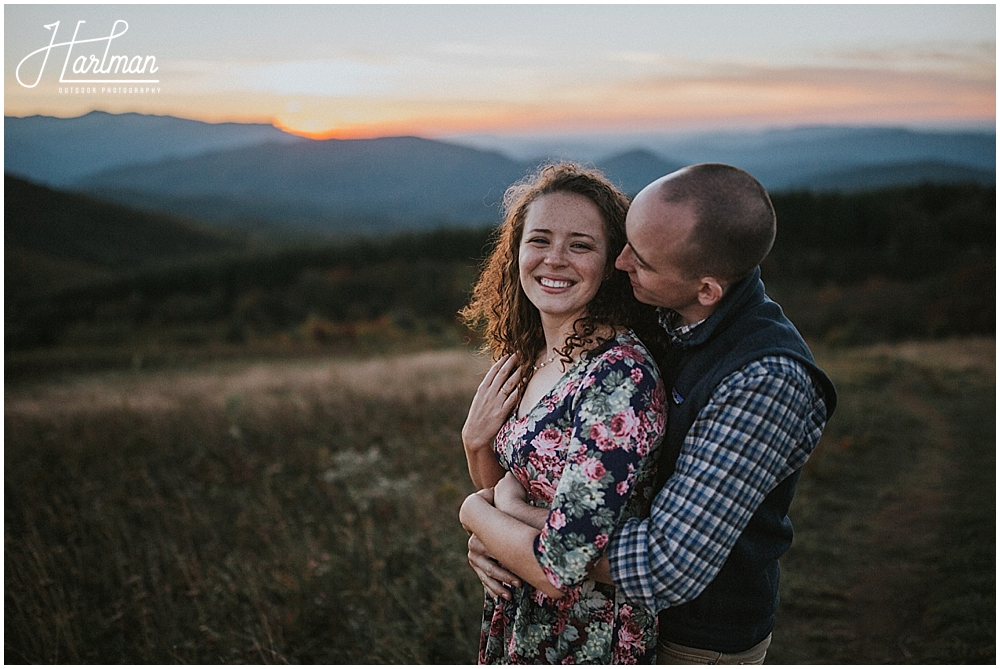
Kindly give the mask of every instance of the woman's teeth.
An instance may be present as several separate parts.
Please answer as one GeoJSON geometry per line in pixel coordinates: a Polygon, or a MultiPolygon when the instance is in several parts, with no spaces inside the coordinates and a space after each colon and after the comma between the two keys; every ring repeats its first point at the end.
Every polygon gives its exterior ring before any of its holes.
{"type": "Polygon", "coordinates": [[[571,281],[561,280],[554,280],[546,278],[541,278],[540,282],[543,286],[553,288],[564,288],[569,287],[573,284],[571,281]]]}

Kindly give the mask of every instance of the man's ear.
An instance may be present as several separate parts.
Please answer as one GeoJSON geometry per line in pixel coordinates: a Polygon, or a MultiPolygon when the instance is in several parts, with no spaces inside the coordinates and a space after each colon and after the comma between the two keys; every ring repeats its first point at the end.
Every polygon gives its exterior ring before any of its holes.
{"type": "Polygon", "coordinates": [[[722,298],[725,292],[725,288],[721,282],[713,277],[703,277],[698,291],[698,300],[700,305],[704,307],[715,307],[722,298]]]}

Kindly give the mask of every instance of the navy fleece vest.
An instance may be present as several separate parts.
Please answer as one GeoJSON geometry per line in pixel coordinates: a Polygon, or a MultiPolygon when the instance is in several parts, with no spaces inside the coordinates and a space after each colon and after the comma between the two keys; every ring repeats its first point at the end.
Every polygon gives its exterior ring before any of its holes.
{"type": "MultiPolygon", "coordinates": [[[[716,310],[683,344],[671,346],[660,363],[665,386],[669,389],[667,433],[661,451],[658,483],[661,487],[673,471],[685,437],[699,413],[723,379],[753,361],[772,355],[786,356],[801,363],[821,389],[829,419],[836,405],[836,391],[827,376],[817,366],[805,342],[777,304],[766,297],[758,268],[751,275],[733,287],[716,310]]],[[[721,652],[741,652],[762,641],[773,629],[778,599],[779,557],[790,547],[793,532],[787,513],[800,471],[795,471],[768,494],[749,521],[716,578],[691,602],[659,612],[660,638],[674,643],[721,652]]]]}

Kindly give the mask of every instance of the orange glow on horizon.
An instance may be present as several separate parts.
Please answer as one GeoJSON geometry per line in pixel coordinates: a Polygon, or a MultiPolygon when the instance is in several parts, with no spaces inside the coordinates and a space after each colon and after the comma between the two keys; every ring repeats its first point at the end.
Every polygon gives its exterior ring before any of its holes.
{"type": "MultiPolygon", "coordinates": [[[[475,115],[469,116],[429,116],[391,119],[347,124],[332,124],[323,130],[308,130],[277,118],[270,121],[275,127],[290,134],[316,140],[341,139],[365,139],[381,137],[411,135],[430,138],[446,134],[485,132],[505,132],[528,131],[550,128],[555,129],[569,125],[576,127],[590,126],[594,124],[574,122],[563,114],[553,114],[533,110],[527,113],[509,113],[490,116],[475,115]]],[[[607,123],[598,123],[594,129],[602,128],[606,129],[607,123]]],[[[318,121],[314,119],[309,124],[318,125],[318,121]]]]}
{"type": "Polygon", "coordinates": [[[408,99],[368,100],[350,105],[317,103],[272,117],[271,124],[288,133],[316,140],[366,138],[413,135],[430,138],[467,133],[623,132],[808,124],[917,123],[931,121],[995,124],[995,88],[991,85],[934,80],[929,83],[908,75],[874,79],[857,74],[832,73],[824,80],[817,75],[806,80],[794,77],[760,77],[748,81],[726,78],[708,78],[697,80],[649,80],[624,86],[580,90],[577,99],[557,102],[524,102],[489,105],[459,101],[446,102],[408,99]]]}
{"type": "Polygon", "coordinates": [[[53,94],[14,89],[7,81],[4,113],[9,116],[49,115],[70,118],[98,110],[114,114],[133,113],[173,116],[210,123],[254,123],[270,125],[289,134],[314,140],[359,139],[407,135],[429,138],[479,133],[513,134],[647,132],[785,126],[808,124],[924,124],[929,123],[995,125],[995,82],[965,81],[900,74],[889,77],[873,77],[869,72],[813,72],[807,78],[791,71],[746,79],[727,76],[686,79],[653,78],[614,86],[590,86],[579,89],[575,95],[557,99],[485,102],[481,100],[400,98],[389,99],[371,98],[350,99],[234,93],[197,96],[168,93],[141,98],[60,97],[53,94]]]}

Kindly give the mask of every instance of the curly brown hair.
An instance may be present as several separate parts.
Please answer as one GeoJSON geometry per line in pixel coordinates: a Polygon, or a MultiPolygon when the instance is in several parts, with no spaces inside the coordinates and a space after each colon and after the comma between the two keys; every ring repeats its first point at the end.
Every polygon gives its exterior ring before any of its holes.
{"type": "Polygon", "coordinates": [[[504,220],[493,234],[493,250],[485,262],[480,276],[473,290],[471,302],[459,313],[467,325],[484,333],[485,345],[495,359],[514,353],[522,369],[521,390],[533,374],[533,363],[546,345],[538,309],[529,301],[520,283],[518,253],[529,206],[543,195],[559,192],[578,194],[593,202],[601,213],[608,241],[604,280],[588,306],[586,314],[574,323],[574,331],[556,352],[566,364],[572,361],[571,353],[575,348],[600,344],[607,340],[594,334],[603,326],[635,328],[641,322],[649,323],[653,317],[651,309],[635,299],[627,274],[615,268],[615,260],[627,242],[624,222],[630,201],[600,172],[568,161],[545,165],[507,190],[503,202],[504,220]]]}

